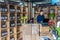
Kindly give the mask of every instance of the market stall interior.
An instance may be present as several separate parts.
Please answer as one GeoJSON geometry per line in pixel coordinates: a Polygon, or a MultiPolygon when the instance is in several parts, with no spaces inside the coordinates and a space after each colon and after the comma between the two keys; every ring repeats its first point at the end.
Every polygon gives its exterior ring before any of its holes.
{"type": "Polygon", "coordinates": [[[45,39],[47,36],[47,39],[51,39],[52,36],[54,40],[54,36],[56,40],[57,38],[57,40],[60,39],[60,30],[59,32],[60,28],[60,26],[59,28],[60,24],[60,6],[56,5],[58,4],[53,5],[52,6],[51,1],[46,2],[48,1],[42,2],[43,1],[38,2],[40,1],[35,2],[37,1],[30,1],[29,2],[27,1],[22,0],[24,1],[21,0],[20,2],[20,0],[16,1],[9,1],[5,0],[5,1],[0,0],[0,40],[26,40],[24,39],[28,40],[28,39],[30,36],[31,40],[38,40],[36,39],[41,40],[41,38],[45,39]],[[30,34],[29,35],[25,35],[24,33],[28,34],[26,33],[30,34]],[[23,31],[23,29],[26,25],[27,29],[26,27],[23,31]],[[37,27],[38,25],[38,28],[36,29],[34,29],[37,27]],[[33,33],[38,32],[35,34],[33,33]],[[27,36],[29,37],[27,38],[26,36],[27,36]],[[38,39],[39,36],[40,39],[38,39]],[[35,25],[35,28],[34,27],[35,25]],[[27,31],[24,31],[25,30],[27,31]]]}

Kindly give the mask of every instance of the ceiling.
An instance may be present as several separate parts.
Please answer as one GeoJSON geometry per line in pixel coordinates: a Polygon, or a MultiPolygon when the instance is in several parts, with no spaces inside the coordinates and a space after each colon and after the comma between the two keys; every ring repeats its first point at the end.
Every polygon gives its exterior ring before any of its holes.
{"type": "Polygon", "coordinates": [[[19,5],[22,5],[20,4],[24,5],[23,4],[26,5],[27,5],[28,1],[32,3],[34,4],[32,5],[42,4],[51,3],[51,0],[0,0],[0,2],[9,1],[19,2],[19,5]]]}

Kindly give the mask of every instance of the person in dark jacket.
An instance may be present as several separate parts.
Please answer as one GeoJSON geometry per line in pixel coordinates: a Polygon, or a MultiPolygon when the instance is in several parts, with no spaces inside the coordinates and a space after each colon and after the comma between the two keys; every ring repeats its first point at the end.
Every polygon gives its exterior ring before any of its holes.
{"type": "Polygon", "coordinates": [[[45,11],[41,10],[39,15],[37,17],[37,23],[42,23],[44,19],[44,12],[45,11]]]}

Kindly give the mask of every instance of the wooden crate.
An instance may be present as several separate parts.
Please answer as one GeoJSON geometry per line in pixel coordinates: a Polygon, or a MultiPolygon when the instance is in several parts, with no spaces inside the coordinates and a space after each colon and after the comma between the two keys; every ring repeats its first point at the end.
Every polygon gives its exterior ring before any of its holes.
{"type": "Polygon", "coordinates": [[[40,36],[46,36],[51,37],[50,31],[50,27],[48,26],[44,26],[44,28],[41,24],[40,26],[40,36]]]}
{"type": "Polygon", "coordinates": [[[49,26],[45,27],[47,26],[41,28],[41,32],[45,33],[43,32],[49,32],[50,28],[49,26]]]}

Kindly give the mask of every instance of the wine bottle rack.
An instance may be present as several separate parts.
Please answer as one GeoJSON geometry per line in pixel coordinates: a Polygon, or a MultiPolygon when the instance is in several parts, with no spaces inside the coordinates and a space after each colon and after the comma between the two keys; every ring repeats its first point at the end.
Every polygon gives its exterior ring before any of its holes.
{"type": "MultiPolygon", "coordinates": [[[[19,5],[21,6],[19,6],[15,4],[14,5],[12,4],[0,4],[0,27],[1,25],[0,30],[0,40],[18,40],[17,36],[18,38],[18,35],[17,34],[22,35],[22,32],[19,30],[21,30],[22,19],[23,15],[22,17],[23,13],[23,6],[19,5]],[[19,33],[21,32],[21,34],[19,33]]],[[[19,37],[20,39],[20,36],[19,37]]]]}
{"type": "Polygon", "coordinates": [[[15,20],[15,15],[16,14],[12,13],[10,15],[10,20],[15,20]]]}
{"type": "Polygon", "coordinates": [[[59,17],[59,11],[60,7],[58,6],[50,6],[50,10],[49,11],[52,9],[56,10],[55,11],[55,13],[54,11],[55,15],[54,19],[53,19],[55,24],[53,25],[56,26],[56,22],[58,21],[59,17]]]}
{"type": "Polygon", "coordinates": [[[1,11],[2,13],[6,13],[8,10],[7,5],[1,5],[1,11]]]}
{"type": "Polygon", "coordinates": [[[57,10],[57,21],[60,21],[60,7],[58,7],[57,10]]]}
{"type": "Polygon", "coordinates": [[[21,16],[20,17],[20,13],[17,13],[17,20],[20,20],[21,16]]]}

